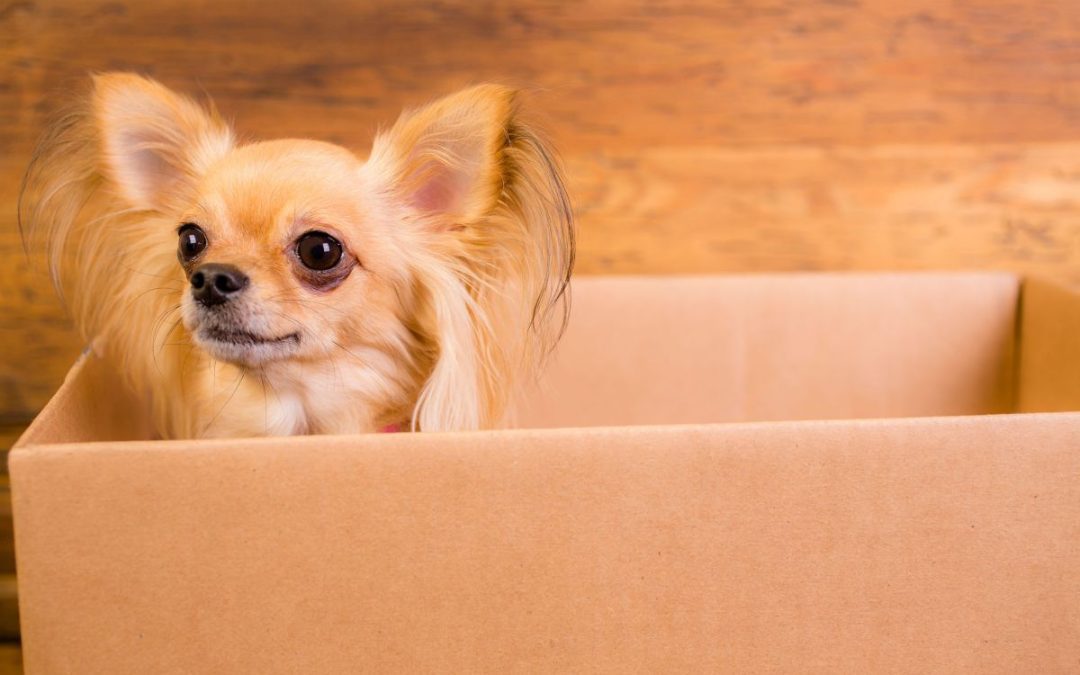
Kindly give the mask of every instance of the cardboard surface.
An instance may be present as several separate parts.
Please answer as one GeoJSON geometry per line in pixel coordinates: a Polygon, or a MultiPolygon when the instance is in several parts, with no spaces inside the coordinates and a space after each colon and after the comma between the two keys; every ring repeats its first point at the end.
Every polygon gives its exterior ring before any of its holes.
{"type": "Polygon", "coordinates": [[[572,428],[453,434],[409,434],[174,442],[110,440],[147,435],[136,402],[120,394],[99,362],[84,359],[11,456],[24,653],[29,673],[505,671],[1068,672],[1080,666],[1080,412],[671,426],[571,427],[581,424],[874,414],[883,416],[1080,408],[1070,379],[1080,301],[1075,294],[1026,282],[1017,312],[1018,279],[1005,275],[796,275],[732,279],[590,280],[577,285],[574,323],[547,383],[548,398],[523,412],[523,420],[572,428]]]}
{"type": "Polygon", "coordinates": [[[1021,327],[1022,347],[1020,355],[1018,411],[1061,411],[1080,410],[1080,297],[1074,292],[1045,281],[1027,279],[1023,285],[1023,319],[1021,327]]]}
{"type": "Polygon", "coordinates": [[[143,402],[137,401],[106,366],[89,351],[80,357],[51,401],[26,430],[16,446],[43,445],[58,443],[75,443],[93,441],[122,441],[151,439],[154,435],[147,407],[143,402]]]}
{"type": "Polygon", "coordinates": [[[1014,392],[1014,352],[1018,282],[1011,274],[804,274],[682,278],[589,278],[575,283],[571,323],[538,393],[525,403],[518,419],[521,427],[581,426],[979,414],[1011,411],[1014,392]]]}
{"type": "Polygon", "coordinates": [[[1080,454],[1075,450],[1080,414],[891,421],[321,438],[282,441],[66,446],[13,456],[26,664],[36,673],[465,671],[810,671],[1065,672],[1080,660],[1080,454]]]}

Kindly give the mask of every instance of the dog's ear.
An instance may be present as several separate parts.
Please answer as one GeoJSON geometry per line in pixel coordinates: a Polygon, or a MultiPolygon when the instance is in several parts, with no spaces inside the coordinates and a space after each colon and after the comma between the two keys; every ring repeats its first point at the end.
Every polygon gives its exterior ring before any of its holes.
{"type": "Polygon", "coordinates": [[[516,383],[531,371],[537,355],[548,353],[560,330],[547,330],[565,305],[565,291],[574,259],[574,234],[571,210],[557,161],[539,135],[521,119],[516,91],[488,83],[461,91],[420,109],[405,113],[390,131],[377,137],[367,167],[378,193],[388,195],[395,205],[404,206],[399,222],[419,291],[418,330],[429,352],[438,355],[414,410],[414,424],[424,431],[476,429],[497,424],[516,383]]]}
{"type": "Polygon", "coordinates": [[[173,92],[158,82],[130,73],[110,73],[95,76],[93,81],[92,112],[102,146],[103,168],[122,196],[133,208],[161,212],[182,204],[197,177],[232,147],[233,139],[230,129],[213,111],[208,111],[189,99],[173,92]]]}
{"type": "Polygon", "coordinates": [[[494,208],[502,188],[501,152],[507,141],[506,133],[514,107],[514,91],[498,85],[487,84],[470,88],[439,100],[425,107],[404,113],[390,131],[379,136],[374,143],[370,163],[381,175],[385,185],[391,188],[399,200],[410,206],[436,228],[452,228],[482,217],[494,208]]]}

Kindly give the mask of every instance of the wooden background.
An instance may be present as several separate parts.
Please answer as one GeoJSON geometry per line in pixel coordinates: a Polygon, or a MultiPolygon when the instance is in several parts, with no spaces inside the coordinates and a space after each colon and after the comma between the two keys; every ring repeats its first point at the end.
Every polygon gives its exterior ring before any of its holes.
{"type": "MultiPolygon", "coordinates": [[[[1003,268],[1080,282],[1080,3],[1075,0],[949,2],[914,0],[753,0],[548,2],[263,0],[259,1],[0,1],[0,400],[0,429],[9,438],[41,407],[80,348],[44,276],[28,269],[14,221],[18,184],[50,104],[92,70],[129,69],[150,74],[179,90],[208,93],[242,133],[255,137],[304,136],[333,141],[365,151],[377,126],[390,123],[401,108],[469,84],[490,79],[526,87],[566,161],[580,226],[580,273],[655,273],[841,269],[1003,268]]],[[[10,552],[0,565],[10,573],[10,552]]]]}

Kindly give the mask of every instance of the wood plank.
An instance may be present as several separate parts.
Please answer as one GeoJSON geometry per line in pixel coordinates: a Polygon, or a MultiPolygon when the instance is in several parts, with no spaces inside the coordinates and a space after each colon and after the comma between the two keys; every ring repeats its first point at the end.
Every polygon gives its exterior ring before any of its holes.
{"type": "Polygon", "coordinates": [[[21,675],[23,671],[21,648],[17,643],[2,643],[0,646],[0,675],[21,675]]]}
{"type": "MultiPolygon", "coordinates": [[[[0,480],[0,575],[14,575],[16,571],[15,560],[12,503],[10,485],[6,472],[0,480]]],[[[0,593],[0,640],[4,635],[3,622],[2,593],[0,593]]]]}
{"type": "Polygon", "coordinates": [[[1080,282],[1080,142],[1033,145],[904,145],[861,147],[697,147],[649,148],[633,153],[573,156],[568,164],[581,226],[581,273],[701,273],[831,269],[836,270],[1000,269],[1050,276],[1065,282],[1080,282]]]}
{"type": "Polygon", "coordinates": [[[17,587],[15,574],[2,574],[0,578],[0,640],[17,640],[20,634],[17,587]]]}
{"type": "Polygon", "coordinates": [[[411,0],[263,2],[255,12],[251,3],[231,1],[48,0],[10,3],[0,19],[7,28],[0,52],[10,66],[0,91],[0,143],[22,143],[40,127],[39,97],[90,69],[139,69],[187,90],[206,90],[256,134],[315,135],[348,143],[366,137],[403,106],[476,80],[497,79],[530,85],[549,93],[545,106],[570,150],[695,143],[846,143],[1047,141],[1073,139],[1080,107],[1080,5],[1072,0],[1048,0],[1035,6],[1004,0],[944,4],[930,0],[757,0],[594,1],[578,3],[411,0]]]}
{"type": "MultiPolygon", "coordinates": [[[[17,640],[20,634],[17,587],[15,573],[14,539],[12,505],[9,479],[7,469],[7,458],[8,450],[25,428],[25,425],[0,425],[0,640],[17,640]]],[[[0,643],[0,675],[8,673],[21,672],[21,660],[17,647],[11,652],[12,645],[0,643]]]]}
{"type": "Polygon", "coordinates": [[[24,422],[11,424],[0,424],[0,480],[6,479],[7,474],[7,456],[8,452],[24,431],[30,420],[26,419],[24,422]]]}
{"type": "MultiPolygon", "coordinates": [[[[8,450],[25,428],[25,425],[0,425],[0,579],[5,575],[15,575],[15,560],[12,504],[9,478],[7,470],[7,460],[8,450]]],[[[4,617],[5,611],[2,589],[0,589],[0,639],[4,638],[4,617]]]]}

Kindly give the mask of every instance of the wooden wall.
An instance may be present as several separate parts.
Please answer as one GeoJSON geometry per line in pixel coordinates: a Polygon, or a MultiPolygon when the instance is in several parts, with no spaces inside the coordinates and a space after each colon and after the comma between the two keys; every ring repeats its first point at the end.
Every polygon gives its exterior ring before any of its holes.
{"type": "Polygon", "coordinates": [[[0,352],[0,423],[20,425],[42,405],[79,349],[44,277],[27,269],[15,224],[15,201],[20,178],[50,104],[90,70],[129,69],[148,73],[181,90],[208,93],[245,134],[256,137],[310,136],[365,150],[377,125],[390,123],[401,108],[472,82],[492,79],[528,87],[566,161],[581,228],[580,273],[652,273],[846,269],[1005,268],[1080,282],[1080,4],[1077,0],[945,2],[937,0],[750,0],[549,2],[399,1],[0,0],[0,352]]]}

